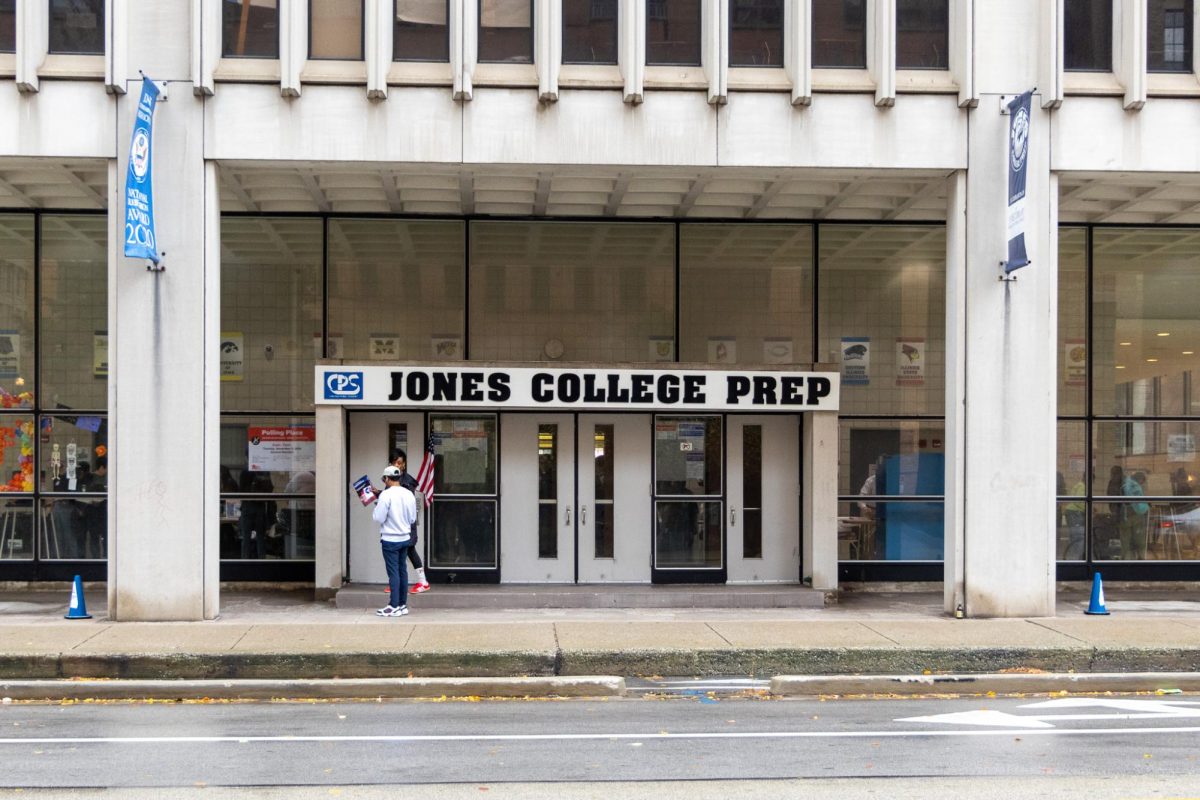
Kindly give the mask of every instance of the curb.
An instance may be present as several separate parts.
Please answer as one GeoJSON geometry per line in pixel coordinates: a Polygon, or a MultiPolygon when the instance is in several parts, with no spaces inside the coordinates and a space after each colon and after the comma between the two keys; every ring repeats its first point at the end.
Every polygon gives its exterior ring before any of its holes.
{"type": "Polygon", "coordinates": [[[857,695],[1000,694],[1040,694],[1058,692],[1115,692],[1124,693],[1169,691],[1200,692],[1200,672],[1147,672],[1139,673],[1057,673],[906,675],[782,675],[771,678],[770,694],[785,697],[808,697],[822,695],[857,695]]]}
{"type": "Polygon", "coordinates": [[[0,696],[7,700],[81,701],[86,700],[293,700],[373,699],[377,698],[420,699],[456,697],[527,698],[576,698],[619,697],[625,695],[625,680],[614,676],[587,676],[566,678],[412,678],[218,681],[214,680],[38,680],[0,682],[0,696]]]}

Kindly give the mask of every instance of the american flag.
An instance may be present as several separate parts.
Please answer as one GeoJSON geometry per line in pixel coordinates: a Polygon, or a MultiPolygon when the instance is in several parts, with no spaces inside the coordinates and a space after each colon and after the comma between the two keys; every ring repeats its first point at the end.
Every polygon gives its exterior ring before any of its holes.
{"type": "Polygon", "coordinates": [[[435,471],[435,457],[433,440],[429,440],[417,475],[418,491],[423,495],[425,507],[431,505],[434,495],[435,471]]]}

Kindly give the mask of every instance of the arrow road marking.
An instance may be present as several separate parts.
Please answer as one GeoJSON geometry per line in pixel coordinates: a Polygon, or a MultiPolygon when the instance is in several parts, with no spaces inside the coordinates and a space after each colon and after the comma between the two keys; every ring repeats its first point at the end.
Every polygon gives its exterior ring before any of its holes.
{"type": "Polygon", "coordinates": [[[1019,706],[1023,709],[1089,708],[1104,707],[1120,709],[1126,713],[1017,715],[999,711],[985,709],[925,716],[900,718],[894,721],[1027,728],[1052,728],[1055,722],[1078,720],[1123,720],[1154,719],[1158,720],[1200,717],[1200,702],[1097,698],[1063,698],[1019,706]]]}

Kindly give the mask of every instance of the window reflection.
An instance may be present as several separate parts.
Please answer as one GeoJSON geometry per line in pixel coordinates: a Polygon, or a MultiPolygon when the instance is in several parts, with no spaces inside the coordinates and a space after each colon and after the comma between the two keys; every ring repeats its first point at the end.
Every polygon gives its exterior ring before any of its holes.
{"type": "Polygon", "coordinates": [[[812,63],[814,68],[866,68],[866,0],[812,0],[812,63]]]}
{"type": "Polygon", "coordinates": [[[15,6],[16,0],[0,0],[0,53],[15,53],[15,6]]]}
{"type": "Polygon", "coordinates": [[[783,67],[783,46],[784,5],[783,0],[729,0],[729,62],[731,66],[776,66],[783,67]]]}
{"type": "Polygon", "coordinates": [[[448,0],[395,0],[395,15],[393,33],[393,61],[420,61],[445,62],[449,60],[448,0]]]}
{"type": "Polygon", "coordinates": [[[533,63],[533,21],[532,0],[479,0],[479,24],[478,57],[479,62],[533,63]]]}
{"type": "Polygon", "coordinates": [[[105,0],[49,0],[48,39],[48,53],[56,54],[104,55],[105,50],[105,0]]]}
{"type": "Polygon", "coordinates": [[[309,43],[309,59],[363,60],[363,0],[310,0],[309,43]]]}
{"type": "Polygon", "coordinates": [[[1147,0],[1147,67],[1150,72],[1178,72],[1189,73],[1193,71],[1193,0],[1147,0]]]}
{"type": "Polygon", "coordinates": [[[42,396],[51,407],[96,410],[106,409],[108,364],[107,221],[101,216],[44,216],[42,220],[41,303],[42,361],[41,366],[42,396]]]}
{"type": "Polygon", "coordinates": [[[949,39],[948,0],[896,0],[897,27],[896,34],[896,67],[903,69],[949,69],[949,39]]]}
{"type": "Polygon", "coordinates": [[[648,65],[701,65],[702,0],[646,0],[647,23],[646,28],[646,57],[648,65]]]}
{"type": "Polygon", "coordinates": [[[229,58],[278,58],[279,48],[279,21],[278,0],[223,0],[222,5],[223,25],[222,56],[229,58]]]}
{"type": "Polygon", "coordinates": [[[562,13],[563,34],[562,49],[562,60],[564,64],[617,64],[617,46],[618,0],[563,0],[562,13]]]}
{"type": "Polygon", "coordinates": [[[1112,71],[1112,0],[1064,0],[1064,22],[1063,27],[1064,49],[1064,68],[1069,71],[1112,71]]]}

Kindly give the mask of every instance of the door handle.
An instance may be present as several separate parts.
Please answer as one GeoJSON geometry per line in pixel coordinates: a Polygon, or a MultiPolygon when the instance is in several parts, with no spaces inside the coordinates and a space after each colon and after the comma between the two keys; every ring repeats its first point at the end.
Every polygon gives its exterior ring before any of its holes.
{"type": "Polygon", "coordinates": [[[731,507],[730,512],[730,523],[731,527],[736,527],[736,523],[737,515],[736,509],[731,507]]]}
{"type": "Polygon", "coordinates": [[[580,525],[586,525],[587,506],[585,505],[581,507],[580,525]]]}
{"type": "Polygon", "coordinates": [[[570,507],[567,507],[565,517],[565,525],[570,527],[571,521],[571,511],[570,507]]]}

